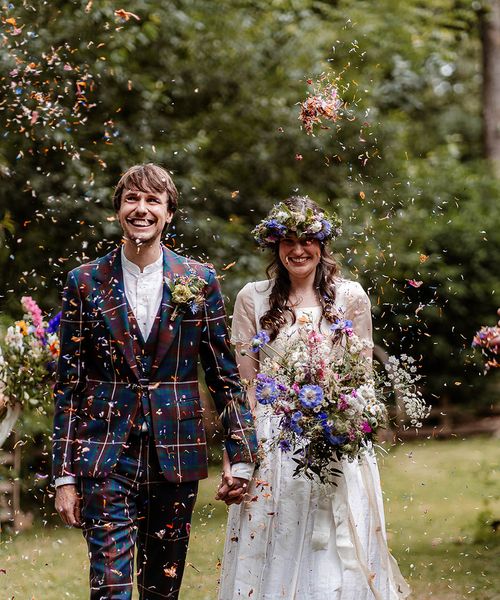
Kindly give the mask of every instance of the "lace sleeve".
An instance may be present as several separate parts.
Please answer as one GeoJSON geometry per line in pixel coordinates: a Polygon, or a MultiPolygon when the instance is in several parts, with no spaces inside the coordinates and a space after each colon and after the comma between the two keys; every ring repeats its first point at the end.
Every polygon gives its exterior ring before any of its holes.
{"type": "Polygon", "coordinates": [[[255,306],[252,291],[252,285],[250,282],[241,289],[237,296],[234,308],[231,331],[231,342],[237,346],[241,346],[249,344],[251,340],[257,332],[255,317],[255,306]]]}
{"type": "Polygon", "coordinates": [[[372,357],[373,344],[372,331],[371,305],[369,297],[363,289],[360,284],[352,282],[352,290],[349,290],[349,298],[347,310],[347,318],[352,320],[354,333],[365,343],[365,350],[363,354],[370,358],[372,357]]]}

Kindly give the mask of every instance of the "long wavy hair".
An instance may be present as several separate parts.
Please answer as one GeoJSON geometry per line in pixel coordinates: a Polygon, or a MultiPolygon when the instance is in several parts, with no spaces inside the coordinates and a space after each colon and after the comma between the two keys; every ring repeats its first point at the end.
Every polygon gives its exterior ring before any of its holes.
{"type": "MultiPolygon", "coordinates": [[[[279,256],[279,242],[272,248],[273,258],[266,271],[268,278],[274,281],[269,300],[269,310],[260,318],[260,326],[269,333],[271,341],[275,339],[281,328],[287,324],[287,316],[291,314],[292,324],[296,319],[295,314],[289,303],[291,284],[289,275],[279,256]]],[[[316,269],[314,288],[319,302],[322,308],[322,314],[325,319],[333,323],[338,316],[335,307],[335,277],[339,270],[338,265],[324,242],[320,242],[320,261],[316,269]]],[[[283,201],[293,212],[304,212],[307,208],[311,209],[316,213],[320,213],[321,209],[317,204],[307,197],[293,196],[283,201]]]]}

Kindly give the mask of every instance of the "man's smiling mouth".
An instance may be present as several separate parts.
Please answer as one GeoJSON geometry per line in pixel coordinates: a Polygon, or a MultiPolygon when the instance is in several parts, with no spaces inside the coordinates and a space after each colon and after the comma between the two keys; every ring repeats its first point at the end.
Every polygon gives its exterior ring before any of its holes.
{"type": "Polygon", "coordinates": [[[154,223],[155,222],[144,219],[127,219],[128,223],[135,227],[141,228],[148,227],[154,224],[154,223]]]}

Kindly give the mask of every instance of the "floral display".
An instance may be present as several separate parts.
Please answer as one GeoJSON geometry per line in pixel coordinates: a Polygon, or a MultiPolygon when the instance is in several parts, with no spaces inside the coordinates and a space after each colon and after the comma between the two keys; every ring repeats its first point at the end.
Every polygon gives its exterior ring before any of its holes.
{"type": "Polygon", "coordinates": [[[480,349],[485,360],[485,369],[486,371],[492,368],[496,368],[500,367],[500,359],[498,346],[493,346],[492,341],[500,336],[500,327],[496,326],[483,326],[475,335],[473,339],[472,346],[480,349]]]}
{"type": "Polygon", "coordinates": [[[194,315],[198,312],[200,305],[203,300],[202,290],[207,285],[206,281],[194,273],[187,275],[178,276],[171,280],[167,281],[172,297],[172,301],[176,306],[171,317],[172,321],[176,317],[181,307],[188,308],[194,315]]]}
{"type": "Polygon", "coordinates": [[[324,242],[337,237],[342,234],[341,222],[336,214],[329,215],[326,211],[317,214],[311,209],[299,212],[293,212],[285,203],[281,202],[273,206],[268,216],[255,227],[252,233],[257,244],[262,248],[271,247],[282,239],[294,234],[299,238],[308,237],[324,242]]]}
{"type": "MultiPolygon", "coordinates": [[[[305,130],[308,135],[313,134],[315,126],[319,126],[324,129],[328,129],[324,121],[336,122],[341,116],[344,105],[343,101],[340,99],[337,86],[329,80],[328,76],[324,76],[316,82],[313,88],[313,92],[309,94],[305,101],[300,104],[301,110],[299,115],[299,119],[302,123],[305,130]]],[[[308,85],[313,85],[313,80],[308,80],[308,85]]]]}
{"type": "Polygon", "coordinates": [[[294,475],[318,476],[322,482],[333,481],[340,467],[338,460],[342,458],[357,459],[368,449],[378,430],[386,425],[388,416],[386,403],[392,391],[397,392],[412,426],[419,427],[430,411],[416,385],[419,378],[415,360],[407,355],[389,358],[385,373],[375,373],[366,354],[366,343],[353,332],[351,320],[338,319],[331,327],[328,334],[318,333],[311,328],[312,317],[299,330],[298,335],[290,336],[279,334],[272,348],[268,344],[269,339],[266,333],[261,331],[254,338],[250,347],[253,352],[261,351],[260,371],[256,379],[256,398],[272,415],[279,416],[278,435],[271,442],[285,451],[293,452],[297,467],[294,475]]]}
{"type": "Polygon", "coordinates": [[[0,380],[2,384],[4,401],[6,403],[22,405],[24,410],[39,406],[50,396],[50,390],[51,376],[55,368],[55,362],[59,354],[59,339],[57,331],[60,319],[60,313],[48,322],[44,320],[41,310],[33,298],[26,296],[20,300],[25,313],[22,319],[9,326],[3,341],[3,356],[0,365],[0,380]]]}

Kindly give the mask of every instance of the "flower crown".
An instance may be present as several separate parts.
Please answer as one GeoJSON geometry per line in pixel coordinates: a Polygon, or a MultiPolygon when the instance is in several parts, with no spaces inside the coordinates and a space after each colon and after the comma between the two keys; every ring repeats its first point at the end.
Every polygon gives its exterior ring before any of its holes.
{"type": "Polygon", "coordinates": [[[252,234],[258,246],[263,248],[272,247],[281,240],[293,234],[300,238],[306,237],[316,239],[322,243],[342,235],[341,221],[336,214],[330,215],[324,211],[316,213],[310,208],[300,212],[291,210],[283,201],[273,206],[268,216],[253,229],[252,234]]]}

